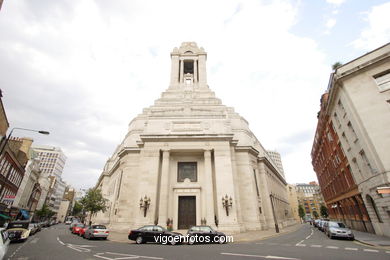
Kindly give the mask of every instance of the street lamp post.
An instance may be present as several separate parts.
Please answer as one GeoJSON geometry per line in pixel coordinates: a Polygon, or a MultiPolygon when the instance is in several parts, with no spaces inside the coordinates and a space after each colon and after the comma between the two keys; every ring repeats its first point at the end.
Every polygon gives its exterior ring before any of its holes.
{"type": "Polygon", "coordinates": [[[275,225],[275,229],[276,233],[279,233],[279,229],[277,219],[275,213],[274,207],[274,203],[273,201],[274,197],[271,193],[269,196],[270,196],[272,211],[275,225]]]}
{"type": "Polygon", "coordinates": [[[36,130],[24,128],[13,127],[15,128],[12,128],[9,134],[5,140],[2,146],[1,147],[0,153],[0,157],[2,156],[5,148],[10,138],[11,137],[14,130],[21,130],[35,132],[46,135],[47,135],[51,134],[47,131],[40,130],[36,130]]]}

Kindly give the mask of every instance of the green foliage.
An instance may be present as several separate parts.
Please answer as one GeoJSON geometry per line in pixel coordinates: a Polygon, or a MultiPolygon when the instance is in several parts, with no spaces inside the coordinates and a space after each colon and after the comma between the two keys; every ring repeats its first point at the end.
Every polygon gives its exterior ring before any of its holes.
{"type": "Polygon", "coordinates": [[[328,216],[328,210],[326,206],[322,205],[321,204],[320,211],[321,216],[327,218],[328,216]]]}
{"type": "Polygon", "coordinates": [[[301,218],[305,217],[306,214],[304,209],[302,205],[299,205],[298,210],[299,215],[301,218]]]}
{"type": "Polygon", "coordinates": [[[314,211],[312,212],[315,219],[317,219],[319,216],[318,212],[316,211],[314,211]]]}
{"type": "Polygon", "coordinates": [[[45,203],[42,208],[43,209],[37,210],[35,211],[35,215],[36,215],[41,219],[47,218],[51,218],[54,214],[55,216],[55,212],[49,209],[49,208],[45,203]]]}
{"type": "Polygon", "coordinates": [[[106,204],[108,200],[104,198],[101,192],[101,190],[93,188],[92,188],[87,191],[87,192],[85,196],[80,200],[80,202],[84,210],[90,213],[89,220],[90,222],[91,220],[92,215],[93,215],[100,211],[105,212],[107,208],[106,204]]]}
{"type": "Polygon", "coordinates": [[[83,206],[82,204],[77,201],[76,201],[73,207],[72,214],[72,216],[78,216],[82,214],[83,206]]]}
{"type": "Polygon", "coordinates": [[[341,62],[337,62],[332,65],[332,69],[335,70],[343,65],[341,62]]]}

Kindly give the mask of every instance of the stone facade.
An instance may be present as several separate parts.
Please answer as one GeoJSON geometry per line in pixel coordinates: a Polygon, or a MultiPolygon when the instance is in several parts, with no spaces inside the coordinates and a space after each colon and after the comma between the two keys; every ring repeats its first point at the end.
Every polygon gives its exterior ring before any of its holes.
{"type": "MultiPolygon", "coordinates": [[[[338,143],[348,162],[343,169],[351,172],[357,187],[356,193],[361,195],[359,203],[364,203],[376,234],[390,236],[390,194],[378,194],[377,188],[390,186],[390,157],[388,151],[390,144],[390,66],[390,44],[385,45],[339,67],[332,73],[329,84],[327,101],[322,109],[324,114],[329,117],[327,121],[338,138],[338,143]]],[[[320,140],[321,136],[316,136],[315,142],[320,140]]]]}
{"type": "Polygon", "coordinates": [[[172,65],[170,86],[154,104],[130,122],[128,133],[106,164],[96,186],[109,201],[109,209],[104,213],[97,213],[92,222],[108,224],[115,230],[124,230],[154,223],[165,226],[170,219],[174,229],[184,229],[192,225],[204,223],[232,233],[248,230],[257,230],[273,228],[276,220],[281,228],[293,222],[290,206],[288,202],[285,178],[250,129],[246,120],[235,112],[233,108],[224,106],[207,85],[206,66],[206,52],[193,42],[186,42],[179,48],[175,48],[171,54],[172,65]]]}

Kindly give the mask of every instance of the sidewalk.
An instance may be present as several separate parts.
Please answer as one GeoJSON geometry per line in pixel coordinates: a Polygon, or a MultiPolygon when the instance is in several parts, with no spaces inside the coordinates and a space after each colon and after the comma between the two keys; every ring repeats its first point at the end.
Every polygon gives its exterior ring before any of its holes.
{"type": "MultiPolygon", "coordinates": [[[[305,224],[297,224],[284,228],[280,230],[280,233],[276,233],[274,229],[265,230],[261,231],[251,231],[235,234],[233,234],[234,242],[242,242],[260,240],[276,236],[282,234],[293,232],[297,230],[303,226],[305,224]]],[[[134,243],[134,241],[128,240],[128,232],[124,232],[110,231],[110,233],[108,239],[111,241],[125,243],[134,243]]],[[[230,234],[225,234],[228,235],[230,234]]]]}
{"type": "Polygon", "coordinates": [[[386,247],[390,247],[390,237],[381,236],[370,233],[353,230],[353,232],[355,236],[355,240],[356,240],[364,244],[366,244],[372,246],[386,247]]]}

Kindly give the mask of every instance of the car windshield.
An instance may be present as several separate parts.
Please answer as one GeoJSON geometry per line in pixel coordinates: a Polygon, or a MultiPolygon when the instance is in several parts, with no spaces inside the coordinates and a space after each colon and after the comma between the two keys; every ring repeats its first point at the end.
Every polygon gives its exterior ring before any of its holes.
{"type": "Polygon", "coordinates": [[[210,227],[206,226],[202,226],[201,228],[200,226],[200,231],[203,232],[211,232],[212,230],[210,227]]]}
{"type": "Polygon", "coordinates": [[[84,227],[84,224],[77,224],[76,227],[84,227]]]}
{"type": "Polygon", "coordinates": [[[92,229],[106,229],[106,226],[102,225],[94,225],[93,224],[92,229]]]}
{"type": "Polygon", "coordinates": [[[329,227],[343,228],[347,228],[346,227],[343,223],[337,222],[329,222],[329,227]]]}
{"type": "Polygon", "coordinates": [[[16,223],[10,222],[12,223],[9,223],[7,227],[8,229],[15,228],[21,228],[28,229],[29,223],[16,223]]]}

